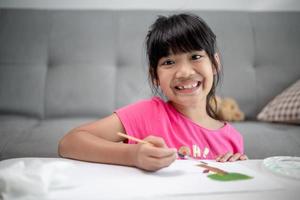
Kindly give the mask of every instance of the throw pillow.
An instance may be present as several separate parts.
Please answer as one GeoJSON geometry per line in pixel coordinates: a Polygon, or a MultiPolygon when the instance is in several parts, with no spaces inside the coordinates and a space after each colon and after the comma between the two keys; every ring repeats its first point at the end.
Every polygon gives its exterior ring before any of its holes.
{"type": "Polygon", "coordinates": [[[274,122],[295,123],[300,124],[300,79],[297,81],[292,85],[286,89],[281,93],[275,97],[272,101],[267,104],[257,116],[258,120],[265,121],[274,122]]]}

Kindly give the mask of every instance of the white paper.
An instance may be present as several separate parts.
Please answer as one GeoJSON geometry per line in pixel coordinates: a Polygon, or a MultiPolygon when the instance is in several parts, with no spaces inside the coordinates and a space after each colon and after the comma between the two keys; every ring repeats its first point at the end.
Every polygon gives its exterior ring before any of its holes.
{"type": "Polygon", "coordinates": [[[75,170],[67,172],[73,181],[81,185],[73,189],[71,193],[61,191],[54,191],[51,195],[51,199],[71,199],[72,196],[78,199],[96,199],[102,197],[99,199],[135,199],[144,198],[154,199],[154,197],[187,195],[208,194],[235,192],[261,191],[278,189],[283,188],[279,184],[271,180],[267,177],[236,162],[218,163],[214,161],[207,161],[210,166],[214,166],[226,171],[241,173],[254,177],[253,179],[225,182],[217,181],[209,179],[203,171],[204,169],[195,165],[199,162],[184,160],[177,160],[173,165],[156,172],[147,172],[134,168],[121,166],[111,165],[95,164],[91,163],[87,164],[79,162],[75,170]]]}
{"type": "Polygon", "coordinates": [[[136,168],[123,166],[83,162],[73,160],[65,159],[22,158],[0,161],[0,197],[7,199],[26,199],[69,200],[115,199],[145,199],[166,198],[174,196],[183,198],[187,195],[199,195],[225,193],[247,192],[273,190],[282,188],[280,184],[270,179],[266,176],[247,167],[237,162],[218,163],[214,161],[205,161],[211,166],[217,167],[223,170],[230,172],[242,173],[254,177],[253,179],[227,182],[216,181],[208,178],[201,167],[197,166],[198,162],[190,160],[177,160],[170,166],[156,172],[147,172],[136,168]]]}

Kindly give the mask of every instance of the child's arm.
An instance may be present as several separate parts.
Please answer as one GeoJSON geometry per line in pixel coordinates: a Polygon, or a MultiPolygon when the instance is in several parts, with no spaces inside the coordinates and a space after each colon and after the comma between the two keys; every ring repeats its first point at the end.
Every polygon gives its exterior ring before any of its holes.
{"type": "Polygon", "coordinates": [[[247,160],[248,158],[245,154],[237,153],[234,154],[230,152],[228,152],[225,154],[217,156],[216,161],[221,162],[227,162],[227,161],[231,162],[239,160],[247,160]]]}
{"type": "Polygon", "coordinates": [[[144,144],[131,144],[129,145],[122,142],[125,139],[116,134],[119,132],[125,132],[123,125],[115,113],[112,115],[94,122],[81,126],[72,130],[60,140],[58,150],[60,156],[70,158],[87,161],[122,165],[133,166],[152,171],[154,171],[169,165],[176,159],[176,151],[167,147],[162,139],[157,137],[151,136],[144,139],[154,145],[144,144]]]}

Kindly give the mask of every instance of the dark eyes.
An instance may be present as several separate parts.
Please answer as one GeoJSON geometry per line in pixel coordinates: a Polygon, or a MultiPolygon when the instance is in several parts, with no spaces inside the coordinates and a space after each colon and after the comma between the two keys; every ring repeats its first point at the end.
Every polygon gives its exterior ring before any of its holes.
{"type": "Polygon", "coordinates": [[[192,55],[191,58],[193,60],[197,60],[201,58],[202,57],[204,56],[196,54],[194,55],[192,55]]]}
{"type": "MultiPolygon", "coordinates": [[[[175,61],[172,59],[167,59],[160,64],[162,66],[169,67],[175,64],[175,61]]],[[[192,61],[196,61],[200,60],[200,59],[205,56],[203,56],[199,54],[192,54],[190,58],[192,61]]]]}
{"type": "Polygon", "coordinates": [[[167,60],[163,62],[162,65],[171,65],[175,63],[175,62],[171,60],[167,60]]]}

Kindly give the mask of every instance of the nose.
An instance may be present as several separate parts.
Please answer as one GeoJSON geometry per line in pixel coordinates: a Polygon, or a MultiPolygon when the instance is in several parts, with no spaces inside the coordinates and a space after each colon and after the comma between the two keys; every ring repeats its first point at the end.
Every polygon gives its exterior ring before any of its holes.
{"type": "Polygon", "coordinates": [[[191,63],[184,61],[186,62],[182,62],[178,63],[177,69],[176,72],[176,78],[181,78],[188,77],[196,73],[195,72],[193,65],[191,63]]]}

